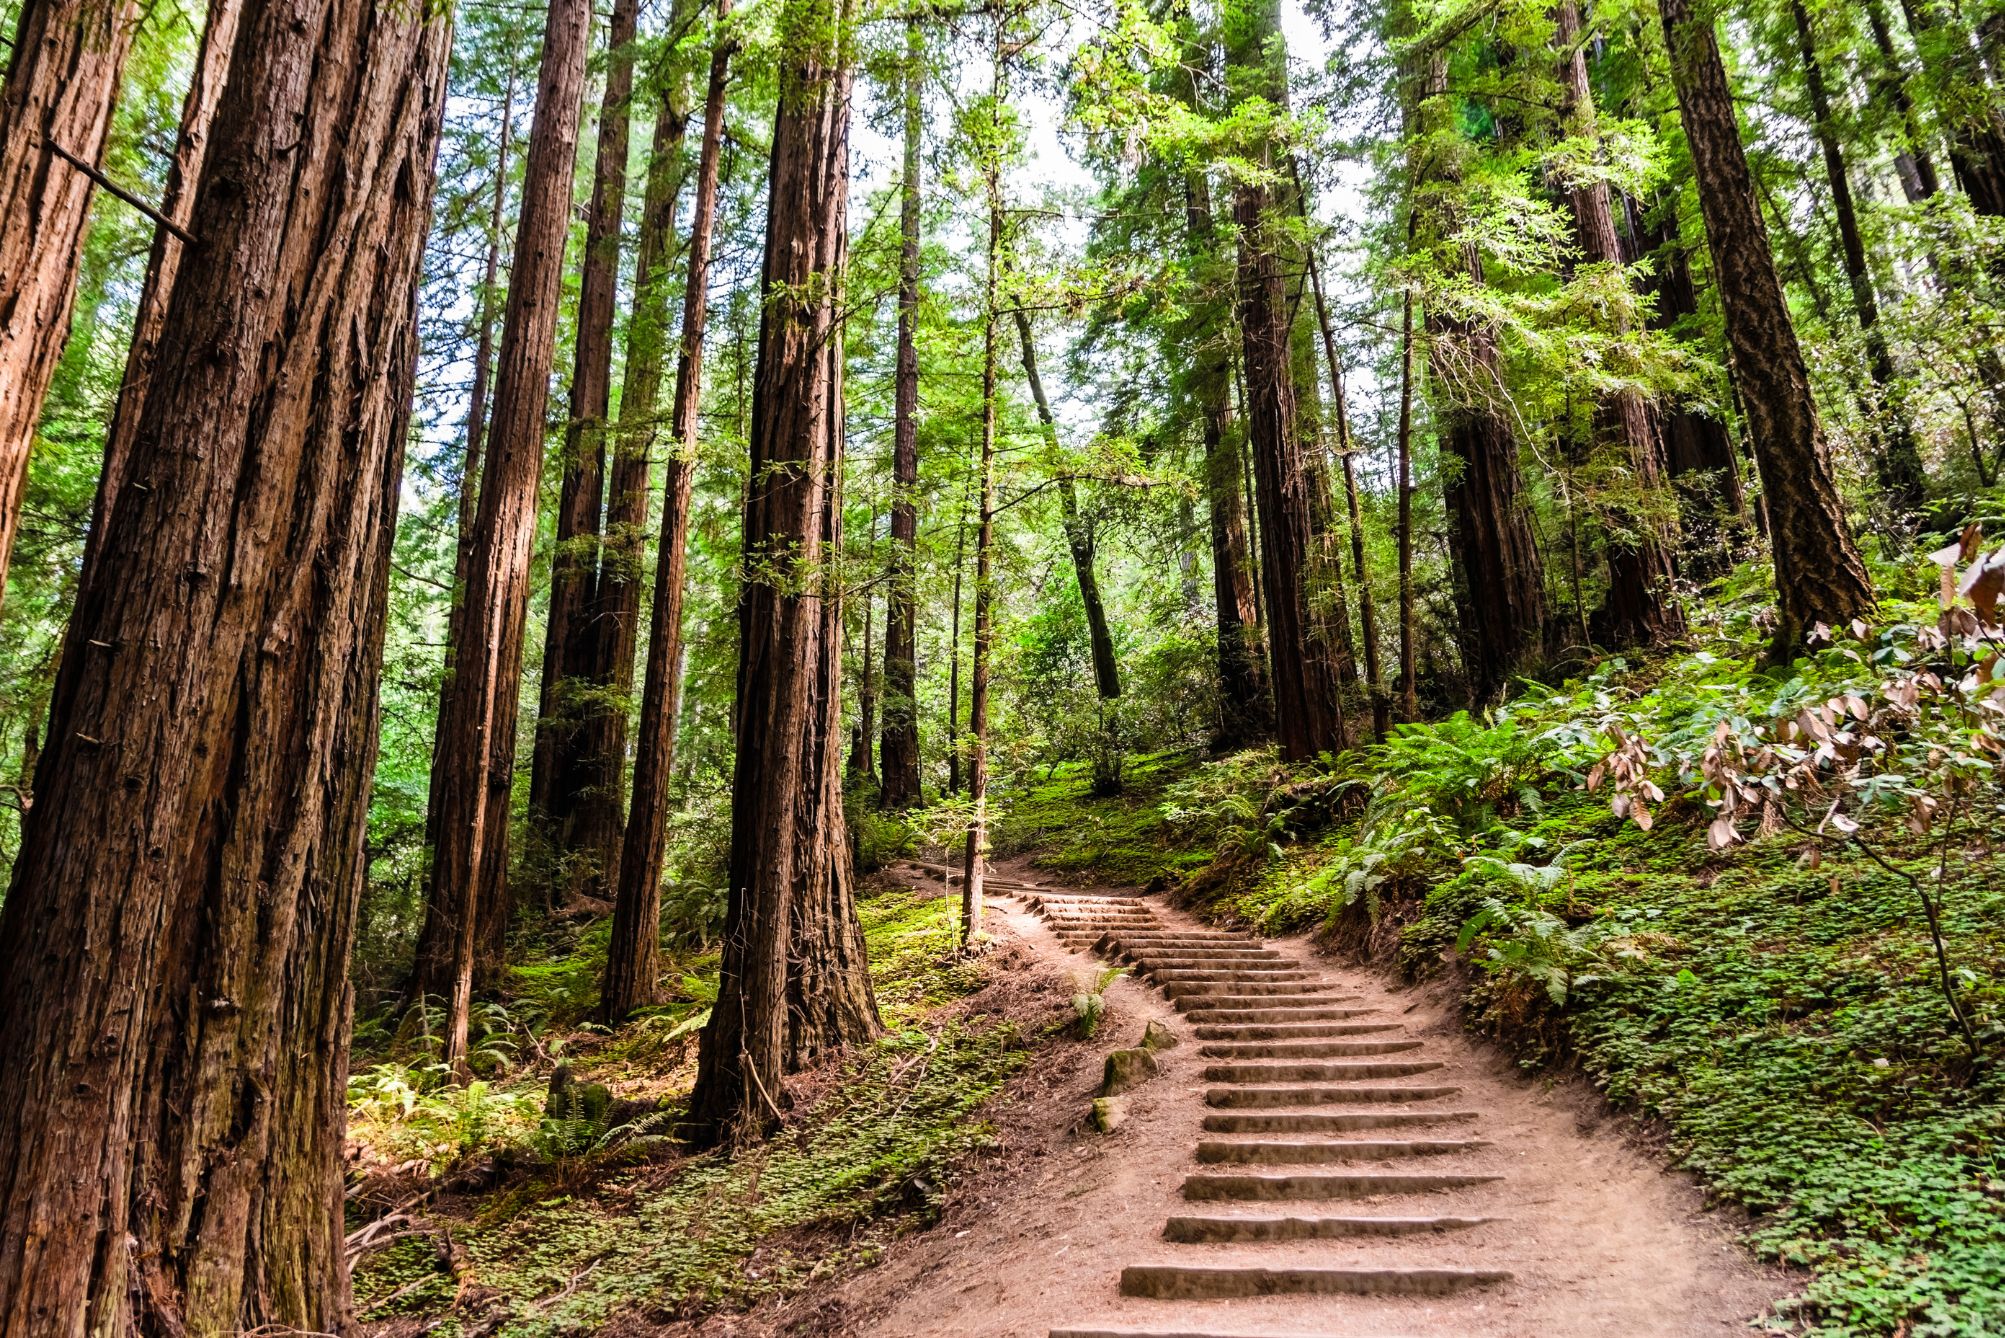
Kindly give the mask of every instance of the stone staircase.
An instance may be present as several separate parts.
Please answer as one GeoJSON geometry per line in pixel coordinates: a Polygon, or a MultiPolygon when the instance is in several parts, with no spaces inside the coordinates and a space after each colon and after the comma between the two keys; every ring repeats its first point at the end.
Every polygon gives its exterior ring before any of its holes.
{"type": "MultiPolygon", "coordinates": [[[[1496,1220],[1454,1202],[1502,1179],[1481,1169],[1487,1143],[1474,1136],[1478,1113],[1453,1106],[1461,1088],[1429,1079],[1442,1067],[1399,1022],[1319,982],[1319,974],[1248,934],[1200,927],[1159,913],[1140,897],[1052,891],[1018,884],[1007,891],[1037,912],[1064,945],[1131,968],[1168,998],[1197,1036],[1207,1107],[1180,1194],[1188,1209],[1167,1217],[1161,1257],[1125,1265],[1118,1286],[1123,1298],[1210,1303],[1231,1323],[1245,1298],[1440,1297],[1506,1284],[1511,1273],[1468,1263],[1457,1236],[1496,1220]]],[[[1049,1338],[1223,1338],[1223,1330],[1192,1332],[1180,1318],[1177,1332],[1089,1327],[1052,1329],[1049,1338]]],[[[1326,1325],[1331,1311],[1317,1307],[1313,1316],[1261,1310],[1262,1323],[1308,1317],[1326,1325]]]]}

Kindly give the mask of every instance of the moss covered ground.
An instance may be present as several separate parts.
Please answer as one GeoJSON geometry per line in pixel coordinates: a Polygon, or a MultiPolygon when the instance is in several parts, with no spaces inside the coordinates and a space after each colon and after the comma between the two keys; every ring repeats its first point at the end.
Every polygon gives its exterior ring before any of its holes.
{"type": "Polygon", "coordinates": [[[714,986],[714,954],[686,961],[685,1000],[608,1036],[579,1030],[563,1011],[577,957],[524,967],[514,976],[516,1026],[490,1028],[495,1041],[513,1037],[516,1054],[490,1054],[491,1078],[463,1089],[433,1082],[419,1068],[387,1062],[357,1073],[351,1136],[361,1144],[359,1163],[393,1186],[412,1159],[443,1188],[402,1234],[364,1255],[354,1274],[357,1312],[376,1333],[551,1335],[595,1332],[613,1320],[644,1327],[791,1293],[872,1259],[898,1233],[930,1219],[960,1163],[991,1139],[982,1107],[1026,1060],[1036,1039],[1006,1020],[953,1006],[984,986],[988,964],[951,955],[951,901],[886,890],[861,902],[874,982],[888,1032],[832,1072],[810,1076],[783,1133],[761,1147],[688,1156],[662,1134],[693,1077],[694,1027],[714,986]],[[606,1083],[619,1098],[662,1102],[667,1114],[641,1118],[617,1141],[582,1121],[553,1121],[542,1112],[549,1057],[569,1056],[582,1083],[606,1083]],[[526,1040],[519,1019],[534,1014],[557,1019],[526,1040]],[[539,1063],[519,1051],[552,1050],[539,1063]]]}

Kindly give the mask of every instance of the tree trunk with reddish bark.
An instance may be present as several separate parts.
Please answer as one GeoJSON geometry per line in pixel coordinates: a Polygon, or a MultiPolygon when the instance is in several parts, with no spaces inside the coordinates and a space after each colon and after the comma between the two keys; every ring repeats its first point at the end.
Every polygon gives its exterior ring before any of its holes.
{"type": "Polygon", "coordinates": [[[343,1253],[343,1137],[352,995],[348,961],[361,894],[390,554],[416,361],[415,301],[446,87],[450,21],[349,0],[248,1],[189,224],[199,243],[185,253],[158,333],[161,349],[203,349],[202,357],[162,359],[143,389],[125,491],[82,579],[57,677],[49,735],[0,927],[0,1184],[0,1334],[346,1331],[351,1321],[343,1253]]]}
{"type": "Polygon", "coordinates": [[[900,188],[901,243],[894,398],[893,490],[890,518],[880,764],[882,807],[893,810],[912,807],[922,802],[916,692],[918,421],[919,374],[916,341],[920,297],[924,58],[922,20],[916,12],[906,17],[906,64],[903,97],[903,169],[900,188]]]}
{"type": "MultiPolygon", "coordinates": [[[[86,540],[84,560],[88,565],[109,522],[109,512],[124,487],[126,467],[144,393],[157,357],[159,336],[186,243],[166,227],[158,227],[155,234],[136,311],[119,398],[103,452],[91,530],[86,540]]],[[[212,0],[183,106],[182,118],[160,206],[160,214],[185,230],[193,210],[195,185],[199,181],[236,36],[242,0],[212,0]]]]}
{"type": "Polygon", "coordinates": [[[546,891],[555,901],[601,896],[615,881],[620,837],[625,704],[612,702],[601,667],[598,587],[605,527],[606,441],[609,429],[613,339],[626,185],[638,0],[615,0],[609,25],[607,74],[602,98],[577,313],[576,341],[556,524],[530,795],[530,819],[543,843],[549,881],[546,891]],[[604,764],[607,748],[620,750],[611,768],[604,764]]]}
{"type": "MultiPolygon", "coordinates": [[[[1444,459],[1444,493],[1450,524],[1468,693],[1473,704],[1494,702],[1514,676],[1530,667],[1542,653],[1547,610],[1542,561],[1530,527],[1513,424],[1498,400],[1503,393],[1501,361],[1494,331],[1479,322],[1450,315],[1435,304],[1425,312],[1439,436],[1444,459]]],[[[1446,59],[1436,50],[1413,82],[1412,121],[1422,132],[1410,170],[1416,191],[1434,193],[1458,180],[1456,130],[1443,103],[1447,86],[1446,59]]],[[[1440,252],[1439,264],[1464,270],[1472,282],[1482,283],[1482,263],[1474,249],[1451,241],[1452,223],[1436,208],[1417,212],[1414,231],[1419,246],[1440,252]]]]}
{"type": "Polygon", "coordinates": [[[1683,122],[1691,149],[1735,377],[1763,486],[1780,613],[1775,650],[1789,654],[1819,622],[1840,626],[1870,612],[1876,602],[1872,584],[1851,538],[1797,338],[1769,245],[1711,18],[1694,14],[1689,0],[1662,0],[1662,19],[1683,122]]]}
{"type": "Polygon", "coordinates": [[[68,334],[93,183],[64,153],[96,166],[101,163],[119,93],[123,65],[139,22],[137,0],[26,0],[16,18],[5,82],[0,85],[0,587],[4,583],[18,529],[30,456],[48,389],[68,334]]]}
{"type": "MultiPolygon", "coordinates": [[[[1242,180],[1235,189],[1234,213],[1239,229],[1237,292],[1249,439],[1260,528],[1266,624],[1277,743],[1284,760],[1298,761],[1347,748],[1351,739],[1339,694],[1338,653],[1319,629],[1310,574],[1319,567],[1321,541],[1315,523],[1317,481],[1305,451],[1297,411],[1292,355],[1292,329],[1284,259],[1287,207],[1259,180],[1242,180]]],[[[1281,45],[1278,0],[1259,0],[1228,23],[1226,63],[1248,94],[1258,94],[1277,107],[1286,105],[1285,49],[1281,45]]],[[[1252,145],[1251,157],[1275,167],[1271,143],[1252,145]]]]}
{"type": "Polygon", "coordinates": [[[511,907],[508,885],[508,829],[531,557],[544,444],[544,431],[591,18],[589,0],[552,0],[544,39],[489,432],[464,594],[461,636],[442,695],[436,770],[444,770],[428,820],[432,883],[413,994],[445,999],[444,1061],[463,1068],[474,983],[499,971],[511,907]]]}
{"type": "MultiPolygon", "coordinates": [[[[1604,613],[1609,639],[1617,646],[1656,645],[1682,633],[1685,623],[1673,589],[1675,536],[1660,517],[1665,468],[1657,421],[1639,392],[1622,388],[1599,397],[1593,408],[1593,430],[1598,444],[1621,451],[1628,464],[1631,484],[1643,504],[1610,507],[1607,552],[1609,591],[1604,613]]],[[[1598,119],[1588,72],[1579,11],[1575,0],[1559,0],[1553,8],[1562,97],[1561,126],[1568,137],[1592,144],[1599,142],[1598,119]]],[[[1591,179],[1565,184],[1580,257],[1588,264],[1620,268],[1624,260],[1614,221],[1611,190],[1605,180],[1591,179]]]]}
{"type": "MultiPolygon", "coordinates": [[[[665,486],[648,654],[634,760],[633,790],[624,835],[601,1001],[601,1018],[612,1023],[658,1000],[660,889],[666,846],[666,818],[680,700],[687,543],[698,440],[703,342],[730,59],[736,46],[726,30],[732,0],[715,0],[716,29],[710,62],[689,243],[670,433],[672,443],[665,486]]],[[[627,387],[621,410],[622,450],[645,461],[654,435],[654,404],[666,320],[665,289],[671,267],[667,245],[673,225],[672,176],[683,133],[679,127],[670,135],[658,129],[638,261],[640,294],[629,342],[627,387]]]]}
{"type": "Polygon", "coordinates": [[[782,1076],[879,1030],[854,901],[853,870],[841,788],[841,478],[843,451],[843,348],[840,307],[847,254],[848,137],[851,77],[846,61],[850,17],[841,1],[789,0],[779,24],[789,44],[780,54],[779,97],[771,149],[761,327],[754,387],[743,547],[729,894],[718,998],[702,1035],[689,1121],[700,1138],[757,1137],[779,1120],[782,1076]]]}
{"type": "Polygon", "coordinates": [[[1840,249],[1853,307],[1866,347],[1868,370],[1878,393],[1876,402],[1866,403],[1873,442],[1876,477],[1881,489],[1900,516],[1912,517],[1925,504],[1927,480],[1919,449],[1900,396],[1896,371],[1886,334],[1879,322],[1878,298],[1868,264],[1849,177],[1833,119],[1833,109],[1809,13],[1802,0],[1790,0],[1789,6],[1811,108],[1814,132],[1820,147],[1840,238],[1840,249]]]}

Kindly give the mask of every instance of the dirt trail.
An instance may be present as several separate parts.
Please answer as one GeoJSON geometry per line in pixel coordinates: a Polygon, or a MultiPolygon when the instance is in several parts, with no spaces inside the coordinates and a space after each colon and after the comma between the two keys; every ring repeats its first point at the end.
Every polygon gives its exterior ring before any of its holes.
{"type": "Polygon", "coordinates": [[[1315,958],[1303,944],[1214,930],[1145,896],[1071,889],[1017,866],[990,911],[998,934],[1083,977],[1104,962],[1135,967],[1108,987],[1102,1051],[1135,1045],[1148,1019],[1167,1022],[1181,1043],[1157,1056],[1163,1072],[1129,1095],[1126,1121],[1110,1136],[1082,1125],[1099,1074],[1079,1065],[1029,1118],[1048,1127],[1015,1164],[975,1187],[941,1225],[837,1289],[846,1330],[890,1336],[974,1335],[1016,1338],[1390,1338],[1728,1335],[1794,1288],[1786,1274],[1757,1268],[1693,1192],[1599,1120],[1591,1094],[1529,1083],[1462,1031],[1442,1001],[1315,958]]]}

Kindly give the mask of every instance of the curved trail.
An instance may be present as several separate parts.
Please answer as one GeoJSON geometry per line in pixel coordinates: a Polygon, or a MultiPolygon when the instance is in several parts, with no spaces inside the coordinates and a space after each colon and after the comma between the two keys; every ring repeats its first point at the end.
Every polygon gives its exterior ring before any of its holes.
{"type": "Polygon", "coordinates": [[[1098,1072],[1073,1074],[1058,1145],[996,1186],[939,1240],[848,1291],[863,1333],[1009,1335],[1013,1338],[1500,1338],[1731,1334],[1791,1288],[1787,1277],[1755,1268],[1722,1227],[1698,1212],[1698,1196],[1598,1122],[1591,1098],[1531,1085],[1463,1033],[1442,1002],[1418,993],[1393,993],[1365,971],[1333,968],[1296,944],[1211,928],[1146,896],[1061,888],[1014,870],[995,887],[997,932],[1083,974],[1097,961],[1134,968],[1107,988],[1108,1013],[1095,1054],[1135,1044],[1146,1020],[1166,1021],[1182,1043],[1157,1055],[1163,1073],[1129,1094],[1127,1119],[1112,1136],[1078,1129],[1098,1072]]]}

